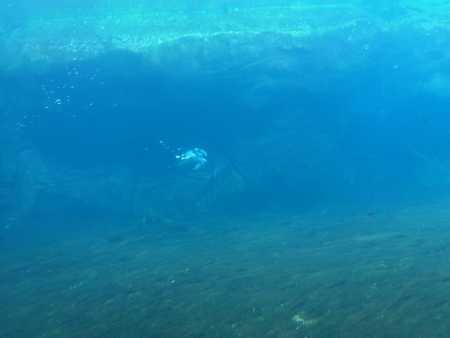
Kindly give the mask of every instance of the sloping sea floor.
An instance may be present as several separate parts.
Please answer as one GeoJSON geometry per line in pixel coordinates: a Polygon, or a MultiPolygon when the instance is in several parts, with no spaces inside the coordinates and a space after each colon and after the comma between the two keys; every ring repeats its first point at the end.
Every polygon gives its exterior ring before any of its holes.
{"type": "Polygon", "coordinates": [[[81,236],[24,252],[2,254],[0,260],[0,338],[58,337],[113,337],[130,338],[231,337],[323,338],[328,337],[439,338],[449,337],[450,327],[450,227],[448,202],[428,206],[416,206],[342,214],[324,211],[301,215],[271,214],[217,221],[190,228],[178,234],[155,232],[148,229],[114,230],[81,236]]]}

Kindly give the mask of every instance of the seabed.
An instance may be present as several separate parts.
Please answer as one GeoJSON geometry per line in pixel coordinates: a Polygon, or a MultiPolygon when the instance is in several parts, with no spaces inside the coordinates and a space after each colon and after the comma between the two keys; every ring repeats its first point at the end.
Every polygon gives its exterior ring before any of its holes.
{"type": "Polygon", "coordinates": [[[153,233],[148,229],[137,228],[128,232],[112,229],[94,234],[74,236],[72,240],[38,247],[19,254],[15,251],[2,255],[0,272],[3,315],[0,320],[0,336],[5,338],[34,337],[166,337],[356,337],[409,337],[445,338],[450,331],[449,318],[450,261],[448,220],[450,216],[447,202],[430,206],[415,206],[394,210],[377,210],[361,213],[340,214],[324,211],[301,215],[272,214],[213,221],[209,224],[196,224],[175,236],[153,233]]]}

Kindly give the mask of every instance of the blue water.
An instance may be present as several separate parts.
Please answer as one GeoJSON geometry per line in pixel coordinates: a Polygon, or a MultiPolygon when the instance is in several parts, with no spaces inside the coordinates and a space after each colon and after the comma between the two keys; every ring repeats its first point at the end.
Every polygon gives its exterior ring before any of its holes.
{"type": "Polygon", "coordinates": [[[0,337],[366,337],[449,337],[449,329],[450,107],[450,50],[449,1],[332,2],[258,1],[99,2],[94,6],[73,2],[7,2],[0,5],[0,313],[0,337]]]}

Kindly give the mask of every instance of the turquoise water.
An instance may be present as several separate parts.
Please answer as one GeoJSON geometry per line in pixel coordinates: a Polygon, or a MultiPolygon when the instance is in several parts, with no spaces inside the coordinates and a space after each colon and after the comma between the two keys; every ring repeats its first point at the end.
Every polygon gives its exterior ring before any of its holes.
{"type": "Polygon", "coordinates": [[[372,4],[362,1],[331,2],[327,1],[99,1],[94,4],[75,1],[10,2],[0,3],[0,299],[0,337],[196,337],[384,337],[448,337],[450,306],[449,205],[450,172],[450,31],[448,1],[382,1],[372,4]]]}

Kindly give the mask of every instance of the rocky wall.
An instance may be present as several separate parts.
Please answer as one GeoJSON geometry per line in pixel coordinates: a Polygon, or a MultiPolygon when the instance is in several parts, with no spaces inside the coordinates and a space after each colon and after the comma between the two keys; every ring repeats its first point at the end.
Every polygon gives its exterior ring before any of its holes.
{"type": "MultiPolygon", "coordinates": [[[[409,12],[406,16],[385,21],[369,19],[368,14],[345,6],[330,8],[248,9],[229,14],[196,12],[188,16],[186,12],[88,16],[34,19],[2,36],[1,63],[4,74],[0,96],[1,114],[1,203],[5,220],[11,218],[36,219],[53,216],[60,219],[67,215],[104,215],[129,217],[142,223],[170,223],[171,219],[242,206],[243,201],[260,207],[289,200],[307,204],[352,187],[386,185],[386,168],[369,169],[384,159],[374,145],[367,143],[357,151],[361,165],[347,166],[349,159],[341,156],[358,129],[386,131],[387,125],[406,126],[395,119],[396,110],[412,109],[408,100],[421,96],[422,114],[415,110],[407,119],[414,127],[427,120],[429,130],[413,130],[395,149],[418,167],[430,172],[445,167],[445,146],[438,147],[449,133],[438,128],[437,138],[425,146],[406,142],[422,131],[422,139],[428,139],[437,122],[432,117],[444,115],[446,110],[426,111],[431,103],[443,108],[450,98],[448,22],[441,16],[430,19],[430,12],[409,12]],[[179,171],[157,145],[162,137],[176,144],[205,144],[211,152],[211,165],[201,172],[179,171]],[[138,141],[125,138],[117,142],[114,132],[123,126],[125,120],[138,141]],[[108,130],[101,129],[104,121],[108,121],[108,130]],[[106,89],[115,94],[102,96],[106,89]],[[433,156],[429,147],[438,150],[433,156]],[[196,129],[197,124],[209,127],[196,129]]],[[[446,185],[444,172],[432,185],[446,185]]]]}

